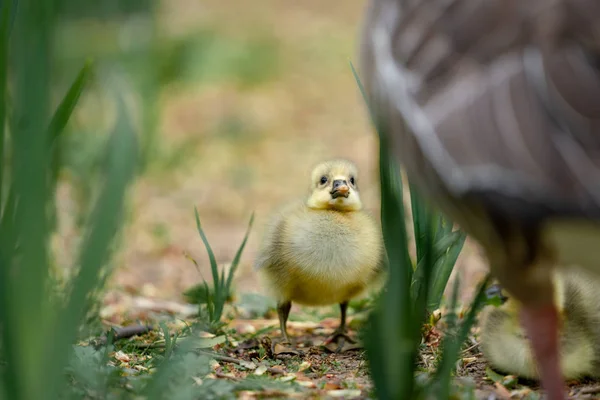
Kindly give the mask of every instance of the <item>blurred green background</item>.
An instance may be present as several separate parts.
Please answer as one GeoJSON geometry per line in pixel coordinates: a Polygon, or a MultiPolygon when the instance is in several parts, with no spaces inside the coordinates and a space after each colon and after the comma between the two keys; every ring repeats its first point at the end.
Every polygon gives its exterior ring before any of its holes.
{"type": "MultiPolygon", "coordinates": [[[[54,52],[54,74],[58,99],[87,58],[96,61],[95,78],[83,95],[64,136],[66,168],[62,171],[59,192],[59,232],[53,240],[59,270],[67,272],[79,237],[82,220],[96,189],[88,182],[102,162],[102,145],[112,125],[111,107],[102,83],[103,70],[118,68],[126,74],[130,98],[136,105],[136,123],[141,132],[142,164],[128,210],[127,222],[108,288],[170,299],[180,299],[184,290],[202,279],[184,252],[197,260],[205,277],[209,275],[209,263],[197,234],[192,212],[195,205],[219,263],[230,262],[244,234],[250,214],[256,211],[256,220],[236,278],[237,291],[253,292],[261,290],[251,266],[266,217],[277,205],[306,194],[311,166],[328,157],[345,157],[354,160],[360,168],[362,196],[367,208],[379,216],[377,139],[372,130],[348,63],[356,58],[364,2],[351,0],[341,3],[310,0],[297,3],[280,0],[234,1],[228,0],[102,1],[93,6],[72,0],[60,2],[61,17],[57,23],[54,52]]],[[[485,269],[475,249],[468,242],[458,264],[468,296],[485,269]]]]}

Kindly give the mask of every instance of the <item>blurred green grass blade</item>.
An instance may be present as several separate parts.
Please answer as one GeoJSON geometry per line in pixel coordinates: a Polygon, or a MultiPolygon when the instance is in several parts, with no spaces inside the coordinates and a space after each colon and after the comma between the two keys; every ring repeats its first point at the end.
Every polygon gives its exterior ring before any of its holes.
{"type": "Polygon", "coordinates": [[[61,146],[55,143],[59,136],[64,130],[77,104],[83,90],[91,75],[92,67],[91,61],[87,61],[83,66],[56,110],[52,118],[48,128],[48,137],[53,149],[51,164],[51,170],[52,186],[51,190],[53,193],[59,169],[61,155],[60,152],[61,146]]]}
{"type": "Polygon", "coordinates": [[[375,385],[377,396],[381,399],[389,399],[412,398],[414,390],[414,370],[418,344],[414,336],[415,331],[410,291],[413,268],[408,249],[407,233],[405,224],[402,189],[399,171],[389,152],[390,146],[386,128],[368,100],[364,88],[352,63],[350,63],[351,69],[369,112],[372,122],[379,137],[379,148],[381,195],[381,221],[385,247],[389,263],[389,276],[386,290],[381,297],[381,309],[374,316],[377,322],[373,321],[368,329],[368,339],[365,344],[370,365],[383,376],[378,377],[379,386],[375,385]]]}
{"type": "MultiPolygon", "coordinates": [[[[48,255],[48,241],[49,233],[46,209],[48,194],[46,177],[49,149],[43,137],[48,119],[48,107],[50,96],[50,59],[52,32],[54,24],[53,1],[22,0],[19,4],[19,12],[15,21],[15,29],[10,41],[11,86],[14,100],[14,106],[10,129],[12,150],[10,179],[16,198],[14,233],[18,241],[19,251],[18,268],[11,270],[9,293],[10,301],[8,315],[13,317],[2,327],[10,331],[6,348],[11,347],[11,355],[7,361],[11,367],[7,379],[10,383],[9,398],[43,398],[46,394],[44,366],[40,359],[45,355],[47,344],[39,339],[40,332],[46,332],[48,315],[41,311],[47,301],[48,255]],[[33,327],[32,319],[38,319],[33,327]]],[[[8,110],[4,106],[5,118],[8,110]]],[[[3,100],[6,106],[6,92],[3,100]]]]}
{"type": "Polygon", "coordinates": [[[226,286],[228,294],[229,293],[234,275],[237,270],[243,252],[253,225],[255,215],[252,213],[245,235],[242,242],[235,255],[230,268],[228,276],[226,286]]]}
{"type": "Polygon", "coordinates": [[[12,25],[11,18],[14,22],[14,13],[13,11],[16,7],[11,0],[4,0],[0,8],[0,213],[1,213],[3,201],[4,171],[5,136],[6,112],[7,81],[8,61],[9,39],[12,25]]]}
{"type": "MultiPolygon", "coordinates": [[[[173,349],[170,359],[165,358],[156,371],[152,376],[143,391],[145,396],[146,400],[160,400],[167,399],[166,394],[172,390],[169,380],[173,373],[178,367],[176,360],[179,357],[196,349],[197,347],[197,338],[191,337],[192,336],[177,341],[177,346],[173,349]]],[[[198,399],[202,398],[200,388],[198,399]]]]}
{"type": "Polygon", "coordinates": [[[12,183],[9,187],[6,203],[2,211],[2,215],[0,223],[0,242],[2,242],[2,247],[5,247],[5,251],[14,251],[14,245],[17,240],[17,233],[14,226],[16,214],[17,198],[14,186],[12,183]]]}
{"type": "Polygon", "coordinates": [[[165,341],[165,352],[164,356],[165,360],[169,359],[173,350],[173,345],[169,329],[167,325],[162,320],[159,324],[160,327],[163,332],[163,334],[165,341]]]}
{"type": "MultiPolygon", "coordinates": [[[[452,323],[452,328],[451,333],[446,335],[443,340],[442,349],[443,353],[441,362],[436,373],[435,378],[439,385],[438,399],[448,399],[450,395],[452,375],[455,369],[455,365],[456,361],[459,357],[463,343],[465,342],[480,310],[485,304],[486,297],[485,291],[491,278],[489,273],[479,285],[474,298],[467,313],[457,330],[455,319],[452,323]]],[[[458,292],[458,284],[456,284],[453,293],[452,306],[453,304],[452,313],[456,309],[458,292]]],[[[450,330],[450,321],[448,324],[450,330]]]]}
{"type": "MultiPolygon", "coordinates": [[[[4,205],[4,187],[8,185],[4,182],[5,168],[8,162],[5,146],[6,140],[7,106],[7,82],[9,43],[10,34],[14,24],[18,1],[4,0],[0,7],[0,217],[0,336],[0,343],[4,343],[2,349],[5,359],[9,364],[18,359],[18,349],[16,345],[19,333],[12,323],[18,316],[18,308],[12,297],[12,288],[10,274],[13,258],[15,234],[13,234],[14,208],[16,201],[15,191],[11,189],[4,205]]],[[[18,368],[0,367],[0,399],[9,399],[19,391],[18,368]]]]}
{"type": "Polygon", "coordinates": [[[458,303],[458,296],[460,285],[460,277],[457,276],[454,283],[448,308],[448,314],[446,317],[446,332],[441,344],[442,350],[442,356],[434,377],[434,382],[437,382],[437,394],[435,398],[442,399],[448,399],[453,368],[456,359],[448,357],[455,351],[453,347],[456,334],[456,322],[457,318],[456,311],[458,303]]]}
{"type": "Polygon", "coordinates": [[[92,62],[88,60],[83,66],[56,110],[52,118],[48,128],[48,136],[51,142],[57,139],[58,136],[62,133],[68,122],[72,113],[76,106],[81,94],[91,75],[92,69],[92,62]]]}
{"type": "Polygon", "coordinates": [[[389,353],[396,349],[386,348],[385,343],[381,340],[382,332],[390,327],[381,324],[384,319],[381,314],[382,310],[380,304],[370,312],[368,319],[368,325],[370,328],[366,330],[364,338],[364,343],[369,361],[370,376],[375,387],[376,398],[383,400],[394,399],[394,395],[392,387],[393,378],[390,373],[386,361],[389,357],[389,353]]]}
{"type": "Polygon", "coordinates": [[[51,343],[53,343],[52,350],[46,352],[47,356],[45,366],[47,392],[53,395],[59,391],[64,380],[62,371],[68,360],[69,352],[65,351],[74,340],[89,299],[88,294],[93,292],[99,282],[99,271],[109,259],[113,240],[121,224],[127,187],[135,175],[137,158],[137,150],[136,135],[126,112],[127,108],[121,96],[117,95],[116,107],[118,111],[117,123],[108,143],[108,160],[104,184],[95,204],[83,242],[78,264],[80,268],[71,285],[71,294],[66,306],[61,312],[55,326],[51,343]]]}

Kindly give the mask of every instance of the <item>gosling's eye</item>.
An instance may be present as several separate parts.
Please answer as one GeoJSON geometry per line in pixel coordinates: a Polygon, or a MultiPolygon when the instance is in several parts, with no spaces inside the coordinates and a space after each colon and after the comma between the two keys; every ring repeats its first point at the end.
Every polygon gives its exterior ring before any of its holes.
{"type": "Polygon", "coordinates": [[[350,183],[353,185],[355,185],[355,179],[354,177],[350,177],[350,183]]]}
{"type": "Polygon", "coordinates": [[[321,177],[320,182],[321,186],[322,185],[326,184],[328,179],[326,178],[328,177],[325,176],[321,177]]]}

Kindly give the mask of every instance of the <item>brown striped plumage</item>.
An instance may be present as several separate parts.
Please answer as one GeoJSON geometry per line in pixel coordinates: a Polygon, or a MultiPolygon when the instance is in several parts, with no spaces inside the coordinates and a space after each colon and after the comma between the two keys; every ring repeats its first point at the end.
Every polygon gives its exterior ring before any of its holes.
{"type": "Polygon", "coordinates": [[[553,290],[551,275],[554,266],[576,263],[598,273],[600,250],[600,101],[600,30],[595,22],[600,20],[600,2],[592,0],[371,0],[362,36],[360,73],[373,108],[391,135],[393,149],[412,181],[484,247],[493,273],[523,305],[524,321],[540,364],[542,382],[552,399],[562,399],[556,332],[556,311],[552,304],[553,290]]]}

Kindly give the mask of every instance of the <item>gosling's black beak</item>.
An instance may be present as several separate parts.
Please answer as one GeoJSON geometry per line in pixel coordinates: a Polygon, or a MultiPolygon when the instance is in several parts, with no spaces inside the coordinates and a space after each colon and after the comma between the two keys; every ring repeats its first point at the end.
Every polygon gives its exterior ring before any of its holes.
{"type": "Polygon", "coordinates": [[[490,299],[494,297],[499,297],[503,305],[508,299],[508,297],[503,294],[501,286],[498,284],[493,284],[486,289],[486,296],[489,300],[490,299]]]}
{"type": "Polygon", "coordinates": [[[346,180],[334,180],[332,189],[331,194],[333,199],[335,199],[342,196],[346,198],[349,196],[350,191],[346,180]]]}

